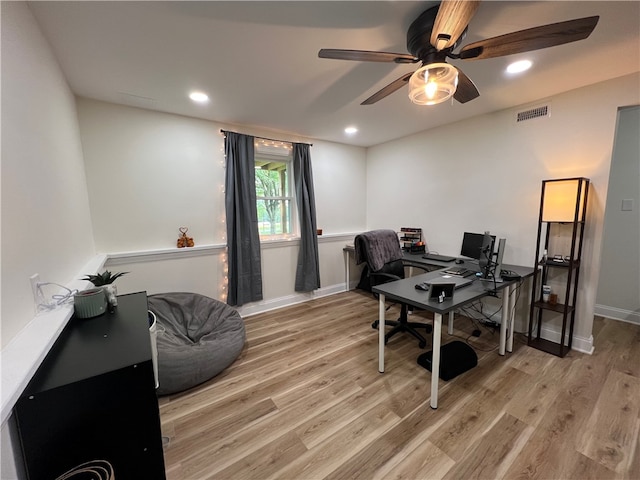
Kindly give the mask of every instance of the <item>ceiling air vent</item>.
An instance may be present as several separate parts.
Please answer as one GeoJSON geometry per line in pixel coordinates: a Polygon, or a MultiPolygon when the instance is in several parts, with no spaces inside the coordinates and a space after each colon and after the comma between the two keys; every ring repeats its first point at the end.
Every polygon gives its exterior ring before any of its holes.
{"type": "Polygon", "coordinates": [[[121,103],[127,105],[140,108],[149,109],[153,109],[157,108],[157,100],[152,98],[123,92],[118,92],[118,96],[121,103]]]}
{"type": "Polygon", "coordinates": [[[522,123],[522,122],[538,118],[550,116],[550,109],[549,105],[544,105],[535,107],[526,110],[520,111],[516,113],[516,124],[522,123]]]}

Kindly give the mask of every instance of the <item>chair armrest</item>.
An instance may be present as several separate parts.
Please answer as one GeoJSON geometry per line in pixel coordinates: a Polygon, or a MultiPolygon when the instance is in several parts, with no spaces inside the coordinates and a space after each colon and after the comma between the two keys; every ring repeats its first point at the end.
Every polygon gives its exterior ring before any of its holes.
{"type": "Polygon", "coordinates": [[[398,276],[389,273],[379,272],[369,272],[369,276],[372,277],[383,277],[392,280],[399,280],[402,278],[398,276]]]}

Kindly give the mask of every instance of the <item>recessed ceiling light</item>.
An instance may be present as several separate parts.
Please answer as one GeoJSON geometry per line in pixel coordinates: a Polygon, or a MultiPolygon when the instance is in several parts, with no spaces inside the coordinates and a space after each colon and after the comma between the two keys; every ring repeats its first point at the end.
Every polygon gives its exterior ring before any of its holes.
{"type": "Polygon", "coordinates": [[[207,94],[200,92],[193,92],[189,94],[189,97],[192,101],[200,103],[205,103],[209,101],[209,98],[207,94]]]}
{"type": "Polygon", "coordinates": [[[355,127],[352,126],[345,128],[344,132],[349,135],[352,135],[358,132],[358,129],[355,127]]]}
{"type": "Polygon", "coordinates": [[[506,72],[512,74],[519,73],[523,72],[527,70],[532,66],[532,62],[528,60],[520,60],[522,61],[517,61],[511,64],[507,67],[506,72]]]}

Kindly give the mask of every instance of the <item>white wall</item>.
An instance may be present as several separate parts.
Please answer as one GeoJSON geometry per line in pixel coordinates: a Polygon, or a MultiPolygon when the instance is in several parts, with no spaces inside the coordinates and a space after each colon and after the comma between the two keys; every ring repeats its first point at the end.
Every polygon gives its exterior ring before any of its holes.
{"type": "Polygon", "coordinates": [[[223,139],[219,132],[220,126],[206,121],[78,98],[78,111],[87,176],[87,182],[97,250],[101,252],[114,252],[173,247],[179,235],[178,228],[186,225],[197,244],[222,243],[224,236],[224,200],[222,188],[224,183],[223,154],[223,139]]]}
{"type": "MultiPolygon", "coordinates": [[[[39,273],[42,280],[65,284],[69,282],[94,254],[94,245],[74,98],[54,56],[24,2],[2,2],[2,183],[1,200],[2,222],[2,249],[1,254],[2,286],[1,326],[3,350],[34,318],[34,305],[29,279],[30,274],[39,273]]],[[[16,478],[7,427],[2,425],[2,479],[16,478]]],[[[9,372],[2,371],[3,378],[9,372]]]]}
{"type": "Polygon", "coordinates": [[[640,107],[636,106],[621,109],[618,116],[614,150],[609,181],[609,188],[607,196],[602,255],[602,266],[599,277],[597,297],[596,313],[610,317],[640,324],[640,143],[639,139],[640,125],[640,107]],[[631,210],[622,210],[623,200],[631,200],[633,205],[631,210]]]}
{"type": "Polygon", "coordinates": [[[316,197],[318,225],[326,234],[358,231],[365,226],[365,149],[315,140],[294,138],[289,135],[244,128],[235,128],[212,122],[78,98],[78,108],[91,208],[97,249],[102,252],[130,251],[174,247],[179,234],[178,227],[187,226],[197,245],[225,244],[224,203],[224,148],[221,128],[293,141],[306,141],[314,144],[311,151],[316,197]]]}
{"type": "MultiPolygon", "coordinates": [[[[230,127],[212,122],[78,98],[78,109],[92,216],[97,249],[104,253],[139,252],[132,255],[117,256],[106,265],[114,270],[132,272],[118,281],[119,292],[145,290],[149,293],[172,291],[192,291],[216,298],[225,299],[225,243],[226,227],[224,221],[224,144],[221,128],[278,139],[314,143],[311,151],[318,225],[325,233],[320,239],[321,284],[325,293],[333,293],[344,280],[343,246],[353,238],[344,239],[342,234],[365,230],[366,202],[366,152],[364,148],[294,137],[286,134],[230,127]],[[199,251],[175,250],[179,226],[187,226],[199,251]],[[165,249],[163,254],[143,255],[153,249],[165,249]]],[[[263,246],[262,257],[264,301],[259,308],[270,308],[302,298],[293,291],[298,248],[297,241],[263,246]]]]}
{"type": "Polygon", "coordinates": [[[39,30],[25,3],[19,2],[2,2],[2,280],[2,347],[6,345],[35,315],[29,276],[38,272],[43,280],[66,284],[95,253],[85,177],[74,98],[48,45],[39,30]]]}
{"type": "Polygon", "coordinates": [[[585,176],[592,180],[591,186],[576,319],[575,335],[586,349],[590,342],[599,269],[604,210],[618,106],[638,103],[640,99],[639,75],[635,74],[552,97],[550,101],[551,117],[514,125],[515,109],[482,116],[370,148],[367,157],[368,226],[396,228],[404,225],[422,227],[430,249],[451,254],[458,254],[463,231],[489,231],[498,236],[507,238],[505,263],[533,265],[541,183],[542,179],[585,176]]]}

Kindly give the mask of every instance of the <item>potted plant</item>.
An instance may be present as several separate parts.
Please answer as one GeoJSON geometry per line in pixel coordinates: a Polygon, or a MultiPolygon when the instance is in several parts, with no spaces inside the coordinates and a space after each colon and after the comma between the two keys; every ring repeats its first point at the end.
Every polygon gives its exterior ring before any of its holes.
{"type": "Polygon", "coordinates": [[[111,273],[111,272],[107,270],[100,274],[92,275],[88,274],[81,280],[89,280],[95,287],[103,289],[110,305],[114,307],[117,306],[117,289],[113,282],[118,278],[128,273],[126,272],[111,273]]]}

